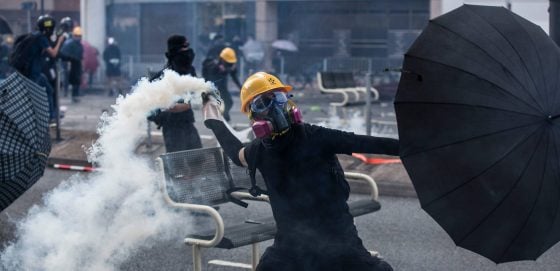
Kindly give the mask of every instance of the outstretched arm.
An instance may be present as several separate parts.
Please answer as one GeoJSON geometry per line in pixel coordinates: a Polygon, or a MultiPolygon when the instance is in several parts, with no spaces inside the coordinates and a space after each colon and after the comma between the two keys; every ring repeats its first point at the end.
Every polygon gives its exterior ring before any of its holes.
{"type": "Polygon", "coordinates": [[[230,74],[232,79],[238,88],[241,89],[242,87],[242,85],[239,80],[238,77],[237,69],[234,69],[230,74]]]}
{"type": "Polygon", "coordinates": [[[357,135],[353,133],[316,126],[311,126],[311,128],[313,135],[327,151],[343,154],[360,153],[367,153],[382,154],[398,156],[399,154],[399,141],[395,139],[362,135],[357,135]]]}
{"type": "Polygon", "coordinates": [[[212,95],[204,94],[203,97],[203,104],[204,125],[214,133],[223,150],[237,166],[247,166],[244,153],[245,149],[241,141],[234,136],[225,125],[223,118],[221,115],[217,101],[212,95]]]}

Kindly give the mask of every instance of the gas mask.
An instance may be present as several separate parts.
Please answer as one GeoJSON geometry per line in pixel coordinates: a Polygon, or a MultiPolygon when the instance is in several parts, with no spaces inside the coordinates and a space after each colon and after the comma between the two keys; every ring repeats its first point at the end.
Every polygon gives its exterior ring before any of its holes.
{"type": "Polygon", "coordinates": [[[257,138],[276,137],[284,134],[289,130],[292,124],[299,124],[303,122],[301,111],[297,107],[291,100],[289,100],[285,92],[279,91],[262,94],[254,98],[250,105],[251,116],[250,117],[253,122],[252,127],[254,133],[257,138]]]}

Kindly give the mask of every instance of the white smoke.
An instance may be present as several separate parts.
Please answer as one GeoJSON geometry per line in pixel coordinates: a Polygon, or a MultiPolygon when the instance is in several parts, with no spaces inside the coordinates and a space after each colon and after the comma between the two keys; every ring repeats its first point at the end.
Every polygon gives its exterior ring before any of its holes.
{"type": "Polygon", "coordinates": [[[117,270],[122,262],[140,247],[149,245],[151,241],[180,237],[189,226],[185,214],[166,208],[158,184],[159,174],[151,168],[152,161],[135,155],[134,151],[145,130],[146,118],[150,111],[157,108],[168,108],[180,97],[188,98],[191,92],[199,98],[201,92],[213,89],[212,85],[201,79],[180,75],[171,71],[165,71],[162,79],[153,83],[144,78],[135,86],[133,92],[125,98],[119,97],[113,107],[114,113],[110,115],[104,113],[98,132],[99,138],[89,151],[88,158],[103,169],[83,178],[77,175],[62,183],[45,197],[43,206],[35,206],[29,212],[26,218],[18,222],[16,235],[17,239],[5,247],[0,256],[0,267],[4,270],[117,270]]]}

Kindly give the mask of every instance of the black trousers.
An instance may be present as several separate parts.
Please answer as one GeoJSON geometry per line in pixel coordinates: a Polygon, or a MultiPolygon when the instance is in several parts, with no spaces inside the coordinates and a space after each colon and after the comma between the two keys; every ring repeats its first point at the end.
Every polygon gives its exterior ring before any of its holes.
{"type": "MultiPolygon", "coordinates": [[[[303,253],[299,252],[295,253],[289,248],[282,249],[276,248],[273,245],[264,252],[257,267],[257,271],[292,271],[296,270],[307,271],[321,271],[325,270],[336,271],[393,271],[392,267],[386,262],[376,257],[362,253],[337,253],[333,255],[327,251],[323,250],[310,251],[303,253]]],[[[353,249],[347,250],[352,251],[353,249]]]]}
{"type": "Polygon", "coordinates": [[[223,115],[225,120],[229,122],[230,120],[230,115],[229,113],[231,109],[233,106],[233,101],[232,96],[227,89],[225,90],[221,90],[220,88],[220,95],[223,101],[224,101],[224,105],[225,107],[223,115]]]}

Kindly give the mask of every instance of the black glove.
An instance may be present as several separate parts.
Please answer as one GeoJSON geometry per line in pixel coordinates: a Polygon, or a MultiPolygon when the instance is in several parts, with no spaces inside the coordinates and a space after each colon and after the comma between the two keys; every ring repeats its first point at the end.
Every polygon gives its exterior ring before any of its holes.
{"type": "Polygon", "coordinates": [[[147,117],[147,120],[150,121],[154,122],[157,126],[157,128],[158,130],[161,126],[161,120],[162,122],[161,115],[161,110],[159,109],[157,109],[147,117]]]}

